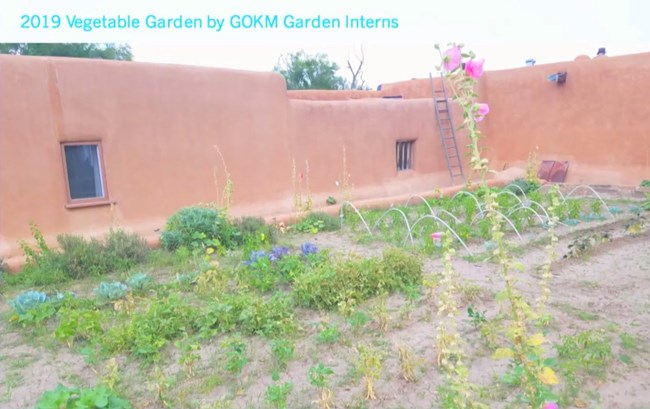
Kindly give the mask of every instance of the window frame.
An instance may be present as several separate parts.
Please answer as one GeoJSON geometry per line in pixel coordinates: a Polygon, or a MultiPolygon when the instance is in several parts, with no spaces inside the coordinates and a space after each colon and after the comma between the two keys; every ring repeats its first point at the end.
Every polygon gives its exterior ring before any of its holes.
{"type": "Polygon", "coordinates": [[[396,140],[395,144],[396,170],[398,173],[412,171],[415,167],[415,144],[417,137],[412,139],[402,139],[396,140]],[[408,163],[409,167],[401,168],[400,170],[400,145],[407,147],[406,150],[409,155],[405,155],[405,159],[408,163]]]}
{"type": "Polygon", "coordinates": [[[112,203],[110,199],[106,181],[106,175],[104,163],[102,144],[100,140],[82,140],[84,141],[64,142],[60,142],[61,155],[63,164],[64,175],[66,191],[66,208],[75,208],[108,205],[112,203]],[[103,197],[97,197],[78,199],[73,199],[71,196],[71,192],[65,149],[66,146],[85,146],[88,145],[93,145],[97,146],[97,154],[99,163],[101,178],[103,197]]]}

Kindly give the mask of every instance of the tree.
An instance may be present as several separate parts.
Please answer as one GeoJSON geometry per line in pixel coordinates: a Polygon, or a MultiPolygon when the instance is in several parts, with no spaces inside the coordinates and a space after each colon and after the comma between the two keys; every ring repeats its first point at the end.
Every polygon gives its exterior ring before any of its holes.
{"type": "Polygon", "coordinates": [[[345,88],[346,80],[342,77],[337,75],[339,67],[336,63],[330,62],[326,54],[309,55],[302,50],[282,57],[272,71],[282,74],[285,78],[287,85],[287,89],[292,90],[314,89],[319,90],[336,90],[345,88]]]}
{"type": "Polygon", "coordinates": [[[6,54],[36,56],[46,56],[69,57],[99,59],[132,61],[133,55],[129,44],[120,45],[109,43],[100,44],[94,43],[0,43],[0,54],[6,54]]]}
{"type": "Polygon", "coordinates": [[[350,89],[361,90],[366,90],[371,89],[365,85],[365,80],[363,77],[363,72],[362,68],[364,64],[365,60],[365,56],[364,51],[362,46],[361,49],[361,57],[355,54],[357,61],[353,66],[349,56],[347,62],[347,67],[351,74],[351,80],[349,86],[350,89]]]}

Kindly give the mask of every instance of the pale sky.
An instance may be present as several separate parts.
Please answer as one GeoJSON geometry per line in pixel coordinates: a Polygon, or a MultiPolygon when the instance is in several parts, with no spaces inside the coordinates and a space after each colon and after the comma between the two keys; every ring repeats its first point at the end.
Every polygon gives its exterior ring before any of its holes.
{"type": "MultiPolygon", "coordinates": [[[[368,32],[332,33],[320,36],[311,33],[283,36],[274,45],[261,38],[256,44],[255,39],[235,43],[195,45],[166,45],[131,42],[137,61],[176,63],[266,71],[272,69],[281,54],[303,49],[309,53],[323,52],[341,66],[363,46],[365,55],[365,80],[373,88],[382,83],[425,77],[434,70],[439,59],[433,47],[434,43],[461,42],[485,59],[485,69],[491,70],[523,66],[527,58],[534,58],[539,64],[573,60],[579,54],[595,55],[599,47],[606,47],[609,56],[650,51],[650,0],[485,0],[410,2],[401,0],[362,9],[364,14],[399,18],[400,28],[389,33],[380,35],[368,32]]],[[[324,8],[320,5],[303,9],[326,15],[324,8]]]]}
{"type": "MultiPolygon", "coordinates": [[[[433,47],[434,43],[461,42],[486,60],[485,69],[492,70],[524,66],[527,58],[534,58],[540,64],[572,60],[579,54],[594,56],[599,47],[605,47],[609,56],[646,52],[650,52],[650,0],[644,0],[392,0],[189,0],[169,2],[156,1],[112,0],[108,2],[77,0],[38,1],[34,0],[0,0],[0,42],[101,42],[130,43],[137,61],[208,66],[270,72],[281,55],[302,49],[310,53],[324,53],[341,67],[363,45],[365,53],[364,79],[371,88],[383,83],[426,77],[434,71],[439,59],[433,47]],[[257,14],[278,15],[280,21],[287,14],[305,18],[314,16],[342,18],[347,15],[399,19],[399,28],[390,30],[347,30],[343,29],[299,30],[277,29],[239,30],[225,27],[220,33],[202,26],[201,30],[149,29],[94,29],[88,32],[71,26],[69,19],[129,16],[145,20],[146,15],[169,18],[180,16],[206,19],[207,15],[228,20],[233,14],[257,14]],[[60,15],[62,23],[57,30],[26,30],[20,28],[20,16],[29,12],[41,15],[49,13],[60,15]]],[[[348,76],[344,69],[339,73],[348,76]]]]}

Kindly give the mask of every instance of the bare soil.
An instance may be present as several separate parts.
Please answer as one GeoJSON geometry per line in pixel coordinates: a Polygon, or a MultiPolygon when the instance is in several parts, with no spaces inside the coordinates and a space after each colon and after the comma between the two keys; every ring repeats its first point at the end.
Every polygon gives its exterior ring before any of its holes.
{"type": "MultiPolygon", "coordinates": [[[[610,337],[613,350],[612,358],[603,379],[586,379],[579,399],[573,405],[595,409],[650,409],[650,233],[647,228],[634,236],[626,232],[627,221],[605,221],[562,230],[558,250],[560,259],[554,264],[549,312],[553,317],[548,337],[552,342],[588,329],[602,330],[610,337]],[[609,231],[613,240],[598,244],[580,258],[561,259],[570,244],[578,237],[609,231]],[[621,343],[621,334],[630,334],[634,345],[621,343]]],[[[387,332],[382,332],[374,321],[356,333],[340,314],[299,310],[300,335],[296,342],[296,354],[286,370],[280,373],[279,383],[287,381],[293,384],[287,407],[297,409],[314,407],[320,392],[308,383],[308,367],[319,361],[333,369],[332,391],[335,408],[438,408],[437,388],[443,378],[435,364],[435,305],[424,295],[410,307],[404,295],[393,295],[387,301],[390,318],[387,332]],[[371,343],[385,351],[382,374],[376,385],[377,400],[365,400],[362,378],[354,369],[357,343],[371,343]],[[417,361],[415,383],[403,379],[396,348],[403,344],[411,349],[417,361]],[[336,322],[341,329],[341,335],[334,343],[322,343],[316,339],[322,322],[336,322]]],[[[4,409],[32,409],[40,395],[60,383],[91,386],[97,383],[104,370],[103,364],[87,364],[81,355],[60,344],[31,339],[2,320],[0,326],[0,407],[4,409]]],[[[272,361],[268,342],[260,338],[249,338],[249,363],[238,378],[234,378],[220,370],[222,357],[218,339],[200,349],[202,360],[197,364],[195,377],[187,379],[177,363],[178,353],[173,347],[166,354],[162,368],[169,381],[164,391],[173,408],[264,408],[266,390],[271,383],[272,361]]],[[[462,282],[459,327],[469,359],[472,380],[484,387],[493,408],[507,407],[507,398],[513,394],[500,380],[506,369],[507,362],[492,360],[490,350],[466,316],[465,309],[471,304],[491,318],[500,311],[493,297],[503,286],[495,271],[496,265],[460,251],[454,263],[462,282]]],[[[164,383],[152,376],[152,369],[118,356],[121,380],[119,387],[137,409],[165,408],[157,393],[164,383]]],[[[533,242],[542,236],[526,235],[529,244],[516,249],[517,257],[526,265],[526,272],[518,273],[518,286],[528,299],[535,299],[539,293],[537,267],[544,263],[544,243],[533,242]]],[[[335,252],[380,255],[386,243],[359,244],[351,235],[339,232],[300,237],[294,240],[309,241],[335,252]]],[[[425,275],[440,272],[443,263],[438,258],[426,258],[425,275]]],[[[372,317],[378,301],[370,300],[361,307],[372,317]]],[[[0,310],[8,312],[5,300],[0,310]]]]}

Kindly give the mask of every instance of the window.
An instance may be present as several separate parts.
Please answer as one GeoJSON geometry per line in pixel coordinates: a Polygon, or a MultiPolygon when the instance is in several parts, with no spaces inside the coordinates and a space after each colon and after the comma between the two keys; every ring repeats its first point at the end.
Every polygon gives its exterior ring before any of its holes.
{"type": "Polygon", "coordinates": [[[69,205],[87,205],[107,203],[107,197],[104,174],[102,167],[101,151],[101,147],[99,143],[64,143],[62,147],[64,161],[65,173],[67,181],[68,199],[69,205]]]}
{"type": "Polygon", "coordinates": [[[400,171],[410,169],[412,168],[413,150],[414,140],[407,141],[398,141],[396,144],[396,156],[397,170],[400,171]]]}

